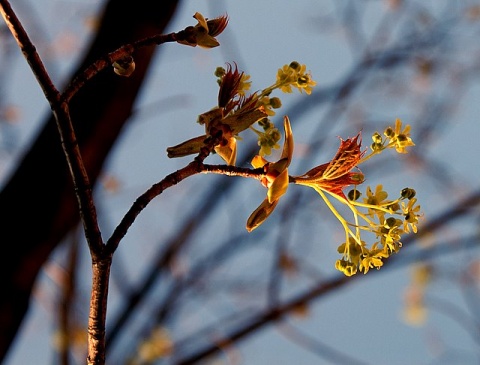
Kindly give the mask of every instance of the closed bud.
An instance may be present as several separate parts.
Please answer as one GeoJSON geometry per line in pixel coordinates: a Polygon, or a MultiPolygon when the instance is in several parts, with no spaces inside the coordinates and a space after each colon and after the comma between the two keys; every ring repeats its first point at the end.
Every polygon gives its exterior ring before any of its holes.
{"type": "Polygon", "coordinates": [[[217,67],[214,73],[215,76],[219,78],[223,77],[225,75],[226,71],[223,67],[217,67]]]}
{"type": "Polygon", "coordinates": [[[355,201],[359,199],[362,194],[361,193],[361,192],[355,189],[353,189],[348,192],[348,199],[352,201],[355,201]]]}
{"type": "Polygon", "coordinates": [[[290,63],[289,66],[291,68],[296,71],[297,69],[298,71],[301,67],[301,66],[298,62],[294,61],[290,63]]]}
{"type": "Polygon", "coordinates": [[[135,63],[133,57],[129,56],[124,57],[124,58],[113,63],[113,67],[115,74],[120,75],[118,76],[129,77],[134,72],[135,68],[135,63]]]}
{"type": "Polygon", "coordinates": [[[385,147],[380,143],[375,143],[375,142],[371,144],[371,147],[372,151],[380,151],[384,149],[385,147]]]}
{"type": "Polygon", "coordinates": [[[401,196],[402,198],[410,200],[411,199],[416,195],[416,191],[414,189],[410,188],[403,188],[401,192],[401,196]]]}
{"type": "Polygon", "coordinates": [[[397,219],[394,218],[394,217],[390,217],[385,221],[384,226],[385,228],[389,229],[393,228],[398,225],[397,223],[397,219]]]}
{"type": "Polygon", "coordinates": [[[372,135],[372,139],[374,143],[375,144],[382,144],[382,139],[381,135],[377,132],[376,132],[372,135]]]}
{"type": "Polygon", "coordinates": [[[352,173],[351,175],[351,179],[356,183],[354,184],[359,184],[363,183],[365,179],[364,174],[358,172],[356,173],[352,173]]]}
{"type": "Polygon", "coordinates": [[[277,97],[272,97],[270,100],[270,105],[273,109],[277,109],[281,107],[282,105],[281,100],[277,97]]]}
{"type": "Polygon", "coordinates": [[[394,137],[395,133],[393,129],[394,128],[389,127],[387,128],[386,128],[384,132],[385,136],[389,137],[390,138],[394,137]]]}

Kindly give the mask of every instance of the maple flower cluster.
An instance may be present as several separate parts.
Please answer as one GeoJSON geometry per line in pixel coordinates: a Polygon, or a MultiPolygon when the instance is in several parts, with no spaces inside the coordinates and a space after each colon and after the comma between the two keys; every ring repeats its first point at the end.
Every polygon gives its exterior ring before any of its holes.
{"type": "Polygon", "coordinates": [[[404,188],[395,199],[390,200],[380,184],[373,189],[367,186],[364,198],[358,188],[365,180],[363,173],[358,169],[359,165],[387,149],[394,149],[399,153],[408,153],[407,148],[415,145],[410,136],[410,126],[402,127],[402,122],[397,118],[395,125],[385,129],[382,136],[378,131],[373,134],[369,152],[361,147],[362,139],[360,133],[345,140],[341,139],[337,153],[329,162],[316,166],[300,176],[289,175],[289,167],[293,158],[294,142],[290,119],[284,116],[284,143],[280,158],[276,161],[268,161],[265,157],[280,146],[281,133],[270,119],[281,105],[280,99],[271,95],[275,89],[289,94],[296,90],[310,94],[316,83],[304,66],[295,61],[278,69],[275,83],[263,90],[247,94],[251,84],[249,75],[239,71],[235,65],[227,64],[227,68],[219,67],[215,72],[219,86],[218,102],[216,107],[198,116],[198,123],[206,127],[204,134],[167,149],[168,157],[178,157],[199,153],[215,140],[210,152],[216,152],[228,165],[235,166],[239,134],[247,129],[253,131],[258,140],[259,151],[250,164],[257,170],[263,171],[260,181],[267,190],[266,198],[250,216],[247,220],[246,229],[250,232],[257,228],[270,216],[291,183],[312,188],[317,192],[344,228],[346,240],[337,248],[342,257],[335,264],[336,269],[348,276],[361,272],[366,273],[372,268],[379,269],[390,255],[399,251],[402,245],[401,235],[412,232],[416,234],[418,221],[421,214],[414,189],[404,188]],[[351,219],[346,219],[338,210],[332,199],[345,205],[351,213],[351,219]],[[367,245],[360,234],[365,231],[373,233],[376,239],[373,244],[367,245]],[[354,187],[345,195],[344,190],[350,186],[354,187]]]}
{"type": "Polygon", "coordinates": [[[250,76],[243,72],[239,72],[237,67],[227,63],[227,69],[221,67],[217,68],[215,72],[219,86],[218,103],[216,107],[198,116],[198,123],[205,126],[205,134],[191,139],[180,144],[167,149],[168,157],[179,157],[199,153],[202,148],[206,147],[208,139],[221,134],[221,140],[215,147],[215,152],[219,154],[228,165],[235,165],[237,141],[238,135],[247,129],[252,130],[257,136],[260,149],[259,154],[263,156],[271,153],[272,149],[279,149],[278,142],[281,138],[281,134],[269,118],[275,114],[274,109],[278,109],[282,105],[279,97],[271,97],[271,93],[277,89],[287,93],[293,92],[293,88],[310,95],[312,88],[316,83],[306,71],[305,65],[301,65],[297,62],[293,62],[278,70],[276,83],[258,92],[254,92],[247,96],[247,92],[251,87],[250,76]],[[260,128],[253,127],[257,123],[260,128]]]}

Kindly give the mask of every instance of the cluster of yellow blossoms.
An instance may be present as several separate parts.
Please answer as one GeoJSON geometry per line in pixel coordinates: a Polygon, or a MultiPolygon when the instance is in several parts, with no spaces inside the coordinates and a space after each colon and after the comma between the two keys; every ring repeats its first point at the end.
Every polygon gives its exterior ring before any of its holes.
{"type": "Polygon", "coordinates": [[[290,183],[311,187],[319,194],[343,227],[345,232],[345,242],[338,247],[338,251],[343,257],[336,262],[335,267],[346,275],[351,276],[359,271],[366,273],[372,268],[381,268],[383,261],[402,247],[400,239],[403,234],[417,231],[418,220],[421,214],[414,189],[404,188],[396,199],[390,200],[380,184],[373,190],[368,186],[363,201],[359,200],[362,194],[356,188],[365,181],[364,176],[357,168],[360,164],[387,149],[394,149],[399,153],[407,153],[407,148],[414,145],[410,135],[410,125],[403,128],[401,121],[397,119],[393,127],[389,127],[381,134],[377,132],[373,134],[370,152],[361,148],[361,134],[341,141],[338,151],[330,161],[318,166],[299,176],[290,176],[288,171],[293,155],[294,144],[292,130],[289,118],[284,116],[284,143],[280,159],[272,163],[264,158],[274,149],[279,149],[281,134],[270,119],[281,105],[280,98],[270,96],[277,89],[289,94],[295,89],[310,94],[315,83],[303,64],[293,62],[278,69],[276,83],[260,91],[247,95],[250,85],[250,76],[238,71],[237,67],[217,68],[215,73],[219,85],[218,106],[199,116],[198,122],[205,127],[205,134],[167,149],[168,157],[178,157],[198,153],[216,138],[213,148],[231,167],[235,165],[238,134],[248,129],[257,135],[260,153],[252,159],[252,166],[262,171],[261,182],[267,189],[266,198],[247,220],[246,230],[252,231],[261,225],[275,209],[281,197],[285,194],[290,183]],[[353,216],[351,220],[345,219],[332,202],[332,198],[347,206],[353,216]],[[376,235],[376,241],[369,247],[361,237],[361,231],[367,231],[376,235]],[[346,196],[342,190],[349,186],[355,186],[346,196]]]}

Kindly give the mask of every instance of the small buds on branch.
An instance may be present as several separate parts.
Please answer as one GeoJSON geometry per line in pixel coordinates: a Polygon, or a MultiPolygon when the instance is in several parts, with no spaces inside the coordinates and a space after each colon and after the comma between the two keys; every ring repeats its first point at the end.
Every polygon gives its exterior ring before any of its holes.
{"type": "Polygon", "coordinates": [[[211,48],[216,47],[220,44],[215,37],[222,33],[228,23],[228,16],[224,15],[210,20],[203,17],[203,15],[197,12],[194,17],[199,23],[195,26],[190,26],[176,33],[160,34],[154,35],[137,41],[133,43],[124,45],[116,50],[107,54],[96,61],[75,78],[62,95],[64,100],[68,102],[85,83],[107,67],[113,67],[114,72],[118,75],[126,77],[131,76],[135,68],[133,55],[136,50],[147,46],[160,45],[165,43],[174,42],[195,47],[197,45],[203,48],[211,48]]]}
{"type": "Polygon", "coordinates": [[[112,66],[116,75],[127,77],[131,76],[135,69],[135,63],[133,57],[129,55],[128,55],[124,58],[114,62],[112,66]]]}

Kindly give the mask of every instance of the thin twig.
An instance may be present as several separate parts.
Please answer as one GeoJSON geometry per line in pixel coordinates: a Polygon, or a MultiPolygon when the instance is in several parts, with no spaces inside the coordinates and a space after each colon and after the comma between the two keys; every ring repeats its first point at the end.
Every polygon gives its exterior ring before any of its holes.
{"type": "Polygon", "coordinates": [[[171,33],[164,35],[162,34],[151,36],[133,43],[124,45],[116,50],[105,55],[97,60],[78,75],[75,78],[66,88],[62,95],[63,100],[68,103],[73,97],[88,81],[108,67],[112,67],[113,64],[132,55],[137,50],[143,47],[155,45],[159,45],[164,43],[177,41],[177,33],[171,33]]]}
{"type": "MultiPolygon", "coordinates": [[[[151,186],[150,188],[137,198],[114,231],[112,235],[108,240],[106,246],[106,251],[112,253],[116,250],[121,240],[126,234],[129,228],[134,222],[137,217],[146,206],[155,198],[161,194],[167,189],[190,177],[199,173],[206,173],[253,178],[259,180],[264,176],[264,169],[253,169],[224,165],[210,165],[201,163],[198,156],[196,159],[183,168],[176,171],[168,175],[159,182],[151,186]]],[[[202,156],[201,160],[205,159],[202,156]]]]}

